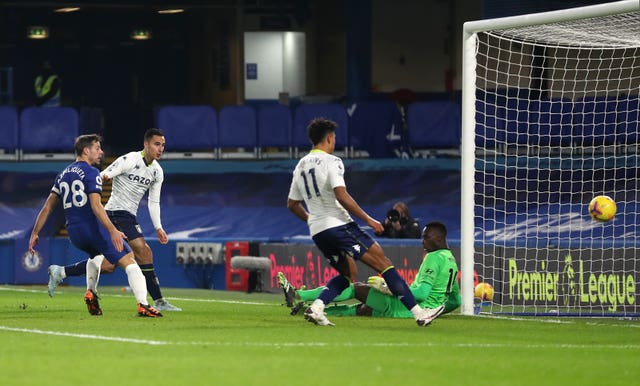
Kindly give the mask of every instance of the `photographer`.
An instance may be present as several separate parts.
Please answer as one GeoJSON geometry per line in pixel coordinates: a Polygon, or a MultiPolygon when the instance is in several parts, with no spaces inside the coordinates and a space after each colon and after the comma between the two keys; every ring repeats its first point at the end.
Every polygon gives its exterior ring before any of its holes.
{"type": "Polygon", "coordinates": [[[387,218],[383,221],[384,231],[381,236],[392,238],[421,238],[421,232],[419,224],[410,214],[409,209],[405,203],[401,202],[396,202],[392,209],[387,212],[387,218]]]}

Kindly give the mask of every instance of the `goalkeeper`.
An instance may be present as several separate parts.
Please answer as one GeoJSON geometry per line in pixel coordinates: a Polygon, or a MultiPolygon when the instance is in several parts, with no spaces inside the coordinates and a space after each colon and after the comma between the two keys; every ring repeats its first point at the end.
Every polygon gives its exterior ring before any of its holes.
{"type": "MultiPolygon", "coordinates": [[[[408,286],[419,305],[424,308],[435,308],[443,304],[445,305],[444,313],[451,312],[460,306],[461,302],[458,280],[458,266],[448,246],[446,239],[447,228],[443,223],[434,221],[427,224],[424,228],[422,234],[422,245],[426,253],[414,281],[408,286]]],[[[389,291],[383,278],[378,276],[371,276],[366,283],[353,283],[332,301],[339,302],[357,298],[361,303],[348,305],[336,305],[325,309],[326,315],[343,316],[365,316],[403,318],[413,318],[411,312],[389,291]]],[[[307,290],[296,290],[288,281],[282,272],[278,272],[278,283],[283,289],[287,306],[292,307],[291,315],[295,315],[303,306],[305,301],[314,301],[324,287],[307,290]]]]}

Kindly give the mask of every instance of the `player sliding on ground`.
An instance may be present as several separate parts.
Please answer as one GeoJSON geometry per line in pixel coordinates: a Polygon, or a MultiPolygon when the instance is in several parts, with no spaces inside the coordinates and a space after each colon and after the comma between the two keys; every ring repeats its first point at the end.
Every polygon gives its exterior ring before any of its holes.
{"type": "Polygon", "coordinates": [[[340,273],[328,281],[326,287],[305,311],[305,319],[315,324],[324,326],[333,325],[325,316],[325,305],[329,303],[355,280],[357,273],[356,260],[361,261],[382,275],[391,293],[409,310],[419,326],[426,326],[444,311],[444,304],[432,309],[421,308],[417,303],[408,286],[385,255],[380,245],[376,242],[353,221],[350,214],[364,221],[377,233],[383,232],[383,227],[380,222],[369,216],[348,193],[344,179],[344,166],[342,160],[332,154],[336,144],[336,122],[317,117],[308,125],[308,136],[313,146],[312,150],[299,161],[294,171],[287,202],[287,208],[300,219],[308,224],[312,238],[330,265],[340,273]]]}
{"type": "MultiPolygon", "coordinates": [[[[425,227],[422,233],[422,242],[425,255],[414,280],[409,287],[419,305],[424,308],[436,308],[442,304],[446,307],[442,313],[448,313],[458,308],[461,302],[457,277],[458,273],[458,266],[447,244],[446,237],[446,226],[440,222],[430,222],[425,227]]],[[[388,288],[384,279],[378,276],[373,276],[368,278],[368,283],[353,283],[335,298],[332,302],[340,302],[356,298],[362,303],[357,304],[329,306],[325,308],[326,315],[347,316],[366,316],[400,318],[409,318],[413,316],[397,298],[392,295],[388,288]]],[[[278,272],[278,282],[284,293],[287,306],[291,308],[291,315],[297,314],[306,302],[313,302],[326,287],[320,287],[308,290],[300,289],[296,290],[289,282],[283,272],[278,272]]]]}

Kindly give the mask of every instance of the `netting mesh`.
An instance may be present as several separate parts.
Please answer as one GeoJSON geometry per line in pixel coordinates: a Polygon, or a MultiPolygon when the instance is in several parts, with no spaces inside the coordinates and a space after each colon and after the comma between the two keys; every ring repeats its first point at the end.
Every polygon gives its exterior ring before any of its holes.
{"type": "Polygon", "coordinates": [[[480,281],[492,282],[496,291],[493,301],[484,304],[483,311],[493,312],[578,315],[634,315],[640,311],[638,228],[640,209],[639,202],[640,128],[640,11],[612,16],[478,33],[476,42],[475,167],[475,267],[480,281]],[[586,206],[595,195],[609,195],[617,201],[618,213],[612,222],[600,223],[590,219],[586,206]]]}

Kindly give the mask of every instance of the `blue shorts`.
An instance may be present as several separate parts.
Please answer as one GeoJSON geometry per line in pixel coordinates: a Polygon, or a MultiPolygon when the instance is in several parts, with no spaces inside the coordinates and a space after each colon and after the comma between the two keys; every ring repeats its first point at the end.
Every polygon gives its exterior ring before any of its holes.
{"type": "Polygon", "coordinates": [[[327,229],[318,233],[312,237],[315,243],[332,266],[339,261],[344,259],[348,255],[352,256],[355,260],[359,260],[360,258],[375,242],[369,234],[364,231],[354,222],[351,222],[342,226],[327,229]]]}
{"type": "Polygon", "coordinates": [[[108,232],[101,225],[96,228],[85,224],[81,224],[78,226],[69,226],[68,231],[69,237],[74,246],[90,255],[90,258],[100,254],[104,255],[109,262],[115,265],[122,257],[131,252],[130,248],[125,241],[123,251],[119,252],[115,249],[108,232]]]}
{"type": "Polygon", "coordinates": [[[122,232],[126,235],[128,242],[138,238],[143,237],[142,231],[139,225],[135,216],[130,213],[126,211],[106,211],[109,218],[116,228],[122,232]]]}

